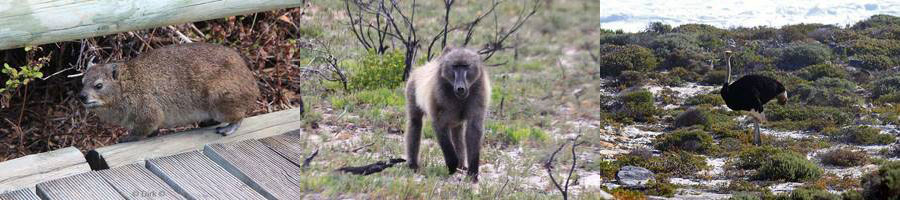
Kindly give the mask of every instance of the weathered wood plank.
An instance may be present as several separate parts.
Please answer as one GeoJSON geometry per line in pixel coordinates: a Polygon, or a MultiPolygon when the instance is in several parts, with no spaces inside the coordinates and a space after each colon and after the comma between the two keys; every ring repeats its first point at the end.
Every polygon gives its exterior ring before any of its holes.
{"type": "Polygon", "coordinates": [[[85,173],[45,182],[36,185],[36,191],[37,195],[46,200],[56,200],[81,199],[114,200],[125,199],[122,195],[106,182],[95,170],[91,172],[85,173]]]}
{"type": "Polygon", "coordinates": [[[151,158],[171,155],[183,152],[199,150],[205,145],[213,143],[225,143],[229,142],[263,138],[281,134],[289,131],[301,128],[302,124],[300,123],[301,115],[299,108],[270,113],[247,118],[243,121],[241,127],[234,133],[228,136],[223,136],[216,134],[213,128],[202,128],[150,138],[139,141],[119,144],[103,147],[95,150],[101,155],[110,167],[116,167],[139,162],[151,158]]]}
{"type": "Polygon", "coordinates": [[[43,153],[35,154],[22,157],[0,163],[0,193],[23,188],[33,188],[35,184],[45,181],[69,176],[90,171],[89,167],[85,162],[83,154],[77,149],[73,147],[65,148],[43,153]]]}
{"type": "Polygon", "coordinates": [[[192,151],[190,152],[149,160],[146,163],[147,168],[171,186],[175,191],[189,199],[265,199],[263,196],[218,165],[198,151],[192,151]]]}
{"type": "Polygon", "coordinates": [[[280,135],[259,139],[259,141],[280,155],[293,163],[297,166],[302,166],[302,164],[305,159],[304,152],[310,153],[310,149],[306,149],[305,140],[301,136],[302,132],[299,130],[293,131],[280,135]]]}
{"type": "Polygon", "coordinates": [[[255,140],[248,140],[226,144],[215,144],[207,145],[202,152],[233,175],[238,178],[261,194],[269,199],[302,199],[300,184],[300,168],[270,149],[259,141],[255,140]]]}
{"type": "Polygon", "coordinates": [[[174,191],[168,184],[151,172],[140,163],[136,163],[106,170],[98,171],[101,177],[105,180],[114,188],[128,199],[133,200],[145,199],[150,200],[175,200],[186,199],[174,191]]]}
{"type": "Polygon", "coordinates": [[[24,1],[0,1],[0,37],[0,50],[30,45],[36,45],[98,36],[134,30],[213,19],[291,7],[300,7],[301,1],[297,0],[58,0],[24,1]]]}
{"type": "Polygon", "coordinates": [[[30,189],[25,188],[27,189],[22,189],[8,192],[4,193],[0,193],[0,200],[40,200],[38,196],[30,189]]]}

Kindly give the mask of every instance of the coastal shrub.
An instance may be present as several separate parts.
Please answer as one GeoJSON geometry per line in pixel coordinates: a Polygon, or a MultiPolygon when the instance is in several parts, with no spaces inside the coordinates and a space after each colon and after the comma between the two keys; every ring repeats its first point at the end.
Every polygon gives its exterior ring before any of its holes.
{"type": "Polygon", "coordinates": [[[900,162],[890,162],[885,164],[884,164],[876,171],[863,177],[862,180],[863,189],[862,195],[867,199],[877,199],[900,200],[900,162]]]}
{"type": "Polygon", "coordinates": [[[871,91],[873,96],[873,98],[877,98],[883,95],[891,93],[900,91],[900,76],[894,75],[896,76],[890,76],[879,79],[873,82],[871,91]]]}
{"type": "Polygon", "coordinates": [[[701,171],[709,168],[704,157],[684,151],[671,151],[667,152],[664,152],[662,156],[655,159],[650,162],[649,170],[659,173],[664,173],[676,176],[692,176],[701,171]]]}
{"type": "Polygon", "coordinates": [[[816,80],[816,81],[811,84],[803,84],[798,87],[794,93],[796,98],[809,105],[827,106],[844,107],[848,107],[862,103],[862,97],[855,93],[856,85],[855,83],[844,79],[827,77],[816,80]]]}
{"type": "Polygon", "coordinates": [[[717,85],[721,86],[726,80],[727,76],[727,71],[725,70],[717,70],[706,73],[701,82],[702,83],[709,85],[717,85]]]}
{"type": "Polygon", "coordinates": [[[823,170],[814,163],[808,160],[803,156],[789,152],[781,152],[771,156],[767,160],[763,160],[754,177],[760,180],[782,180],[796,182],[809,181],[817,179],[823,174],[823,170]]]}
{"type": "Polygon", "coordinates": [[[863,69],[875,71],[884,70],[890,69],[890,68],[896,66],[894,61],[890,56],[885,55],[860,54],[862,55],[856,55],[850,58],[850,64],[863,69]]]}
{"type": "Polygon", "coordinates": [[[402,52],[388,52],[383,54],[379,54],[374,52],[369,52],[361,58],[359,62],[349,67],[350,71],[348,79],[349,87],[354,90],[365,90],[381,88],[395,88],[401,86],[404,82],[403,77],[403,73],[405,66],[404,62],[405,56],[402,52]]]}
{"type": "Polygon", "coordinates": [[[680,66],[685,67],[700,67],[705,61],[710,59],[711,55],[702,51],[699,45],[699,41],[695,35],[680,33],[668,33],[657,37],[651,42],[649,47],[653,49],[656,55],[663,59],[662,66],[666,68],[671,68],[680,66]]]}
{"type": "Polygon", "coordinates": [[[622,73],[618,76],[617,80],[619,84],[626,87],[630,87],[643,85],[646,83],[647,77],[646,72],[641,72],[629,70],[628,70],[620,72],[622,73]]]}
{"type": "Polygon", "coordinates": [[[878,55],[893,56],[900,55],[900,40],[883,39],[879,39],[864,37],[847,42],[850,44],[843,44],[849,47],[845,49],[849,55],[863,55],[867,54],[872,55],[878,55]]]}
{"type": "Polygon", "coordinates": [[[783,151],[782,149],[776,148],[772,146],[759,146],[747,148],[743,150],[737,154],[737,158],[734,164],[736,168],[741,169],[756,169],[762,166],[762,161],[767,160],[772,156],[783,151]]]}
{"type": "Polygon", "coordinates": [[[854,144],[863,145],[872,145],[876,144],[881,145],[889,144],[895,142],[896,138],[890,134],[882,134],[880,129],[874,128],[867,126],[852,126],[840,130],[837,136],[839,138],[846,142],[854,144]]]}
{"type": "Polygon", "coordinates": [[[864,152],[858,150],[854,150],[847,148],[839,148],[826,152],[820,156],[822,163],[835,166],[847,167],[858,166],[862,165],[867,164],[869,160],[869,156],[864,152]]]}
{"type": "Polygon", "coordinates": [[[709,154],[715,151],[714,141],[711,135],[702,129],[692,129],[682,128],[669,133],[664,134],[655,140],[654,144],[655,148],[664,151],[685,151],[703,154],[709,154]]]}
{"type": "Polygon", "coordinates": [[[600,75],[609,76],[617,76],[623,71],[629,70],[633,71],[646,72],[656,68],[658,63],[657,59],[650,49],[636,45],[626,45],[622,46],[618,45],[604,45],[599,48],[600,52],[596,61],[598,66],[602,70],[598,71],[600,75]]]}
{"type": "Polygon", "coordinates": [[[708,93],[706,94],[701,94],[690,97],[685,101],[685,105],[692,106],[702,105],[705,104],[709,105],[714,106],[724,105],[724,101],[718,93],[708,93]]]}
{"type": "Polygon", "coordinates": [[[852,121],[852,117],[850,113],[840,108],[823,106],[795,105],[783,106],[775,104],[770,106],[765,111],[769,124],[776,128],[792,130],[809,130],[820,131],[827,127],[837,127],[845,125],[852,121]]]}
{"type": "Polygon", "coordinates": [[[652,120],[660,113],[660,109],[655,106],[653,100],[654,98],[652,93],[645,89],[638,90],[626,93],[619,96],[619,101],[621,104],[620,108],[614,111],[618,120],[625,120],[630,119],[639,122],[647,122],[652,120]]]}
{"type": "Polygon", "coordinates": [[[895,25],[900,25],[900,17],[883,14],[877,14],[879,15],[874,15],[869,18],[865,20],[859,21],[850,28],[857,30],[861,30],[870,28],[874,28],[895,25]]]}
{"type": "Polygon", "coordinates": [[[798,188],[788,193],[784,193],[776,196],[775,199],[778,200],[842,200],[841,196],[837,195],[821,189],[813,188],[798,188]]]}
{"type": "Polygon", "coordinates": [[[850,76],[848,72],[843,68],[832,64],[817,64],[815,65],[807,66],[797,73],[797,77],[798,76],[807,80],[812,81],[825,77],[838,78],[845,79],[850,76]]]}
{"type": "Polygon", "coordinates": [[[704,126],[709,124],[709,112],[703,109],[692,108],[677,115],[674,119],[674,128],[688,127],[696,125],[704,125],[704,126]]]}
{"type": "Polygon", "coordinates": [[[778,67],[785,70],[795,70],[800,69],[809,65],[820,64],[830,60],[833,57],[831,49],[822,44],[818,43],[794,42],[776,52],[780,55],[778,67]]]}

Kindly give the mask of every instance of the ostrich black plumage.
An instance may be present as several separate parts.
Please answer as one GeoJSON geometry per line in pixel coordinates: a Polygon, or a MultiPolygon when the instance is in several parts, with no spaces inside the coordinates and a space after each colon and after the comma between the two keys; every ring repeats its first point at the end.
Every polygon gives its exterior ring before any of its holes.
{"type": "Polygon", "coordinates": [[[754,141],[757,145],[761,145],[760,130],[759,123],[765,122],[765,118],[762,113],[764,109],[763,105],[777,97],[780,104],[784,105],[787,100],[787,94],[783,85],[775,79],[769,77],[758,75],[750,75],[744,76],[731,84],[731,52],[726,50],[728,68],[726,81],[720,91],[720,93],[728,108],[738,111],[749,111],[754,120],[756,128],[754,137],[754,141]]]}

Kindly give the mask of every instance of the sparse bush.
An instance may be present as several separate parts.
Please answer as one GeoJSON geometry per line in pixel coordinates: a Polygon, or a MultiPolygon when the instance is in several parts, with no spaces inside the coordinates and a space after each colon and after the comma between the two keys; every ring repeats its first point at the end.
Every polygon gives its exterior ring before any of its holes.
{"type": "Polygon", "coordinates": [[[705,60],[709,60],[711,56],[701,50],[699,45],[699,41],[695,35],[680,33],[668,33],[657,37],[651,42],[650,46],[659,57],[663,58],[663,67],[670,68],[680,66],[694,67],[701,66],[705,60]]]}
{"type": "Polygon", "coordinates": [[[781,55],[779,62],[779,68],[787,70],[795,70],[800,69],[809,65],[824,63],[832,58],[832,52],[827,46],[817,43],[795,42],[780,50],[776,53],[781,55]]]}
{"type": "Polygon", "coordinates": [[[647,188],[644,192],[648,195],[660,196],[669,197],[673,197],[678,187],[674,184],[668,182],[666,177],[661,177],[657,175],[656,179],[652,181],[647,184],[647,188]]]}
{"type": "Polygon", "coordinates": [[[729,198],[729,200],[761,200],[763,199],[758,196],[754,195],[750,193],[744,192],[738,192],[740,193],[736,193],[729,198]]]}
{"type": "Polygon", "coordinates": [[[880,129],[874,128],[867,126],[853,126],[842,129],[838,134],[837,137],[841,138],[845,141],[850,143],[862,145],[870,145],[877,144],[881,145],[893,143],[896,139],[893,135],[887,134],[882,134],[880,129]]]}
{"type": "Polygon", "coordinates": [[[665,24],[661,22],[653,22],[649,24],[646,30],[646,32],[649,32],[659,34],[663,34],[668,33],[672,31],[672,29],[671,25],[665,24]]]}
{"type": "Polygon", "coordinates": [[[864,189],[861,195],[868,199],[877,199],[900,200],[900,162],[890,162],[883,165],[876,171],[863,177],[862,180],[864,189]]]}
{"type": "Polygon", "coordinates": [[[802,105],[804,106],[793,105],[789,106],[771,105],[765,110],[766,116],[773,127],[792,130],[822,130],[827,127],[836,127],[844,125],[852,121],[851,115],[847,112],[838,108],[833,107],[811,106],[802,105]]]}
{"type": "Polygon", "coordinates": [[[775,200],[841,200],[841,196],[835,194],[831,194],[830,192],[820,189],[808,188],[798,188],[787,194],[787,193],[776,196],[775,200]]]}
{"type": "Polygon", "coordinates": [[[404,83],[403,77],[405,53],[399,52],[389,52],[382,54],[378,54],[374,52],[369,52],[356,64],[349,67],[350,72],[348,79],[349,87],[353,90],[365,90],[381,88],[396,88],[404,83]]]}
{"type": "Polygon", "coordinates": [[[647,77],[646,72],[642,72],[627,70],[621,72],[617,79],[620,85],[627,86],[625,87],[639,86],[645,84],[647,77]]]}
{"type": "Polygon", "coordinates": [[[766,160],[763,160],[760,167],[757,171],[755,178],[762,180],[783,180],[795,182],[805,181],[809,181],[817,179],[823,174],[823,170],[814,163],[808,160],[803,156],[794,153],[784,152],[780,152],[770,157],[766,160]]]}
{"type": "Polygon", "coordinates": [[[617,76],[623,71],[629,70],[634,71],[646,72],[656,68],[658,61],[651,51],[652,50],[636,45],[627,45],[623,46],[615,45],[604,45],[599,48],[601,52],[595,61],[600,69],[598,73],[601,75],[610,76],[617,76]]]}
{"type": "Polygon", "coordinates": [[[880,55],[862,54],[860,55],[856,55],[850,58],[851,65],[865,69],[874,71],[885,70],[889,69],[895,66],[895,62],[890,57],[885,55],[880,55]]]}
{"type": "Polygon", "coordinates": [[[845,200],[864,200],[862,193],[857,190],[848,190],[841,194],[842,199],[845,200]]]}
{"type": "Polygon", "coordinates": [[[777,148],[770,146],[762,146],[760,147],[753,147],[745,149],[738,153],[737,158],[735,163],[735,167],[742,169],[756,169],[762,166],[762,161],[767,160],[772,156],[783,151],[782,149],[777,148]]]}
{"type": "Polygon", "coordinates": [[[815,30],[819,28],[825,27],[825,25],[819,24],[804,24],[800,24],[788,25],[783,26],[780,30],[781,30],[781,36],[782,40],[786,42],[801,41],[807,39],[810,33],[815,30]]]}
{"type": "Polygon", "coordinates": [[[786,73],[773,70],[764,70],[762,71],[752,73],[755,74],[770,77],[775,79],[782,83],[789,92],[794,90],[801,85],[805,83],[810,83],[806,80],[791,73],[786,73]]]}
{"type": "Polygon", "coordinates": [[[883,14],[873,15],[868,19],[858,22],[852,26],[852,29],[860,30],[879,27],[894,25],[900,25],[900,17],[883,14]]]}
{"type": "Polygon", "coordinates": [[[655,141],[655,148],[663,151],[686,151],[704,154],[714,153],[715,149],[714,142],[712,136],[708,133],[699,129],[679,129],[673,132],[661,135],[661,138],[657,138],[655,141]]]}
{"type": "Polygon", "coordinates": [[[829,106],[840,107],[848,107],[862,103],[862,98],[854,92],[856,88],[856,84],[850,81],[842,79],[826,77],[817,80],[812,84],[804,84],[797,88],[794,96],[802,102],[804,102],[809,105],[829,106]]]}
{"type": "Polygon", "coordinates": [[[709,168],[704,157],[697,155],[695,155],[685,151],[677,151],[675,152],[664,152],[662,157],[655,157],[650,163],[651,166],[647,168],[658,173],[666,173],[675,176],[693,176],[698,172],[709,168]]]}
{"type": "Polygon", "coordinates": [[[611,190],[609,193],[615,197],[615,199],[620,200],[643,200],[647,199],[646,195],[642,193],[639,191],[631,190],[620,187],[621,188],[616,188],[611,190]]]}
{"type": "Polygon", "coordinates": [[[692,108],[686,111],[681,113],[674,118],[674,128],[688,127],[696,125],[703,125],[705,126],[709,124],[709,115],[708,111],[702,109],[692,108]]]}
{"type": "Polygon", "coordinates": [[[900,103],[900,92],[893,92],[886,94],[882,95],[875,100],[876,103],[900,103]]]}
{"type": "Polygon", "coordinates": [[[649,91],[645,89],[635,91],[622,94],[619,99],[622,105],[619,109],[616,109],[615,113],[617,113],[616,117],[620,120],[624,120],[629,119],[640,122],[648,122],[654,119],[655,117],[661,111],[654,105],[653,94],[649,91]]]}
{"type": "Polygon", "coordinates": [[[850,47],[844,49],[851,55],[862,55],[866,54],[873,55],[885,55],[889,56],[896,55],[900,55],[900,40],[881,39],[877,39],[865,37],[850,41],[845,45],[850,47]]]}
{"type": "Polygon", "coordinates": [[[727,77],[727,71],[725,70],[715,70],[717,71],[712,71],[706,74],[701,82],[705,84],[714,85],[721,85],[726,81],[727,77]]]}
{"type": "Polygon", "coordinates": [[[694,82],[698,81],[701,77],[701,75],[695,72],[689,70],[683,67],[676,67],[671,70],[665,75],[672,77],[676,77],[684,81],[693,82],[694,82]]]}
{"type": "Polygon", "coordinates": [[[820,78],[827,77],[845,79],[849,77],[849,73],[843,68],[835,65],[829,64],[818,64],[814,65],[808,66],[799,71],[798,76],[810,81],[814,81],[820,78]]]}
{"type": "Polygon", "coordinates": [[[705,94],[701,94],[690,97],[685,101],[685,105],[694,106],[706,104],[711,106],[715,106],[724,105],[724,101],[718,93],[709,93],[705,94]]]}
{"type": "Polygon", "coordinates": [[[883,95],[891,93],[900,91],[900,76],[890,76],[874,81],[872,84],[872,88],[873,98],[877,98],[883,95]]]}
{"type": "Polygon", "coordinates": [[[836,166],[847,167],[858,166],[866,164],[869,160],[869,156],[865,152],[844,148],[831,150],[819,156],[824,164],[832,165],[836,166]]]}

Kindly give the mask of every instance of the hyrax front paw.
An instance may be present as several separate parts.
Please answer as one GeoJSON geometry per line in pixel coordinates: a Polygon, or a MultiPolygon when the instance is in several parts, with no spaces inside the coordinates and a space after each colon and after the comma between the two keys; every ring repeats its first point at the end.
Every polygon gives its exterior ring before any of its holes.
{"type": "Polygon", "coordinates": [[[230,123],[227,125],[223,127],[220,127],[216,128],[216,133],[223,135],[223,136],[227,136],[235,132],[239,127],[240,126],[240,122],[235,122],[237,123],[230,123]]]}

